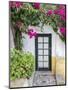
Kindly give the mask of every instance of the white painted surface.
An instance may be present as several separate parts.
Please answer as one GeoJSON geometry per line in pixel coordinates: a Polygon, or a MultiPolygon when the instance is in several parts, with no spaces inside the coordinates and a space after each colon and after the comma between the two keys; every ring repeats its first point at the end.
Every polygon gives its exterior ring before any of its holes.
{"type": "Polygon", "coordinates": [[[10,29],[10,48],[14,48],[14,43],[13,36],[11,28],[10,29]]]}
{"type": "MultiPolygon", "coordinates": [[[[40,28],[31,26],[28,27],[30,28],[34,28],[35,29],[37,33],[40,33],[42,34],[45,33],[43,34],[50,33],[52,34],[52,56],[56,56],[56,55],[61,57],[65,57],[65,47],[64,43],[59,37],[53,30],[51,26],[44,25],[46,26],[43,27],[43,32],[40,32],[40,28]]],[[[24,43],[24,50],[27,51],[31,52],[34,56],[35,54],[35,38],[33,37],[30,39],[28,35],[24,34],[23,35],[25,36],[24,43]]],[[[42,40],[40,39],[39,39],[40,41],[42,40]]],[[[40,47],[42,47],[41,44],[40,47]]],[[[41,51],[40,53],[42,53],[41,51]]]]}
{"type": "Polygon", "coordinates": [[[56,35],[56,56],[61,57],[65,57],[65,46],[64,42],[60,39],[58,35],[56,35]]]}

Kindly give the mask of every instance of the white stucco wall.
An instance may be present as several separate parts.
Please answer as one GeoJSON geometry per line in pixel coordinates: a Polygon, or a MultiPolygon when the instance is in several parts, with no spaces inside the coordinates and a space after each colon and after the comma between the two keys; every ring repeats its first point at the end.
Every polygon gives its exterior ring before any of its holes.
{"type": "Polygon", "coordinates": [[[14,45],[13,36],[11,28],[10,29],[10,48],[14,48],[14,45]]]}
{"type": "MultiPolygon", "coordinates": [[[[28,27],[31,28],[35,28],[37,32],[38,33],[42,33],[40,34],[45,33],[51,33],[52,35],[52,56],[56,56],[65,57],[65,46],[63,41],[62,43],[62,41],[59,37],[53,30],[51,26],[49,26],[45,25],[43,28],[43,32],[40,32],[40,28],[36,27],[28,27]]],[[[25,37],[24,41],[23,39],[24,50],[27,51],[31,52],[34,56],[35,54],[35,38],[33,37],[30,39],[28,35],[24,34],[23,34],[25,37]]]]}
{"type": "Polygon", "coordinates": [[[61,56],[65,57],[65,44],[60,38],[57,34],[56,36],[56,56],[63,57],[61,56]]]}

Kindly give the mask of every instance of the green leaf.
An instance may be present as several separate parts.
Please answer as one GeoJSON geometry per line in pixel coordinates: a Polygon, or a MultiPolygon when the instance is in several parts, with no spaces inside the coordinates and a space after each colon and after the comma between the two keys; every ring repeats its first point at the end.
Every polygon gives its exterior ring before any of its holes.
{"type": "Polygon", "coordinates": [[[34,57],[31,53],[27,52],[22,52],[18,50],[14,49],[12,50],[11,51],[10,56],[11,54],[10,61],[10,79],[12,80],[16,80],[14,79],[23,77],[24,79],[24,77],[27,78],[31,76],[34,70],[34,67],[35,61],[34,57]]]}

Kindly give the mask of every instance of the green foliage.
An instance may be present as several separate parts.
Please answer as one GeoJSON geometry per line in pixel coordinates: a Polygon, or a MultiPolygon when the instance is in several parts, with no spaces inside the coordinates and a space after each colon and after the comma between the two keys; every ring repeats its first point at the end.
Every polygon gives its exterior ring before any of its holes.
{"type": "Polygon", "coordinates": [[[39,14],[38,10],[34,10],[32,7],[32,9],[24,8],[20,10],[20,18],[24,23],[25,26],[31,25],[35,26],[39,24],[40,22],[38,18],[39,14]]]}
{"type": "MultiPolygon", "coordinates": [[[[20,27],[18,29],[24,33],[27,33],[28,32],[28,28],[29,24],[31,26],[40,26],[41,28],[42,29],[45,24],[47,24],[51,25],[53,29],[55,32],[56,34],[58,31],[58,27],[64,27],[62,26],[66,27],[66,25],[65,20],[61,20],[60,17],[60,15],[54,14],[54,10],[58,10],[60,5],[48,4],[42,3],[44,4],[40,4],[40,7],[43,9],[36,9],[31,5],[34,3],[23,3],[23,6],[19,8],[11,8],[10,11],[11,19],[10,17],[11,21],[12,24],[14,28],[16,24],[18,22],[22,23],[21,24],[20,27]],[[53,12],[53,14],[49,15],[47,15],[48,10],[52,10],[53,12]],[[61,26],[60,24],[61,22],[61,26]]],[[[64,35],[63,38],[65,39],[64,35]]]]}
{"type": "Polygon", "coordinates": [[[42,7],[46,10],[44,11],[49,10],[55,10],[56,9],[56,5],[52,4],[44,4],[43,2],[42,7]]]}
{"type": "MultiPolygon", "coordinates": [[[[30,25],[36,26],[39,25],[40,21],[39,17],[40,17],[39,13],[40,14],[39,10],[34,9],[31,5],[32,4],[25,4],[24,7],[20,8],[19,10],[16,8],[12,9],[14,8],[11,8],[11,16],[10,20],[11,18],[11,22],[15,27],[16,22],[19,21],[23,23],[23,27],[21,29],[22,32],[26,32],[27,27],[30,25]]],[[[19,29],[20,29],[20,28],[19,27],[19,29]]]]}
{"type": "Polygon", "coordinates": [[[22,52],[18,50],[15,49],[11,50],[10,56],[11,54],[10,59],[10,78],[11,80],[15,80],[17,78],[29,78],[32,74],[32,73],[34,70],[34,61],[35,63],[34,57],[31,53],[27,52],[27,53],[23,51],[24,52],[22,52]]]}

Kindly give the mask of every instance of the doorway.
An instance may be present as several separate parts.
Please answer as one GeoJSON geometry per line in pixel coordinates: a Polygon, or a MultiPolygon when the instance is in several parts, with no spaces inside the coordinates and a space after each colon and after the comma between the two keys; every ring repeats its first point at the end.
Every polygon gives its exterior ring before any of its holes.
{"type": "Polygon", "coordinates": [[[37,36],[35,38],[35,54],[36,58],[35,56],[36,62],[35,66],[36,64],[36,70],[39,71],[49,70],[50,72],[52,64],[51,61],[51,55],[52,43],[51,45],[52,39],[52,35],[50,34],[37,34],[37,36]]]}

